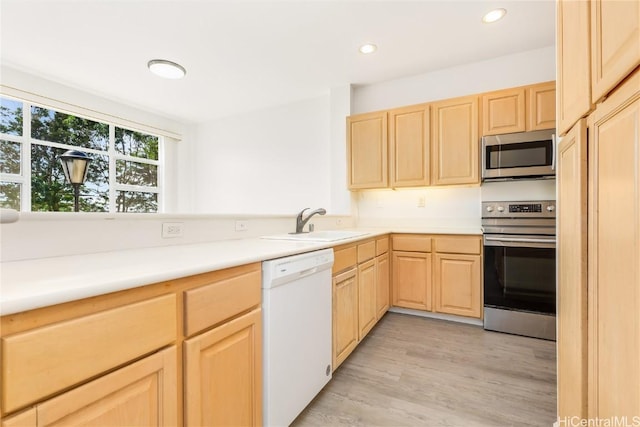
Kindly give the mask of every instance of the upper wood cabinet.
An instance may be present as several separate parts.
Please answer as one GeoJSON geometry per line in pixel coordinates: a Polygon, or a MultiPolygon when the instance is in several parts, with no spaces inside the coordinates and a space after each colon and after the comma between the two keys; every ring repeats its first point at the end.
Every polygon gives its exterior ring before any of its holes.
{"type": "Polygon", "coordinates": [[[432,185],[467,184],[479,184],[479,164],[478,107],[478,96],[472,96],[443,101],[432,104],[432,118],[431,122],[432,134],[431,142],[432,168],[432,185]]]}
{"type": "Polygon", "coordinates": [[[425,186],[429,184],[429,177],[430,173],[429,162],[429,104],[420,105],[396,109],[389,111],[389,133],[390,187],[425,186]]]}
{"type": "Polygon", "coordinates": [[[552,129],[556,127],[556,87],[555,82],[550,82],[530,86],[526,88],[527,112],[526,131],[531,131],[547,129],[552,129]]]}
{"type": "Polygon", "coordinates": [[[482,108],[482,135],[493,135],[556,128],[556,104],[555,81],[527,86],[513,88],[486,93],[481,96],[482,108]]]}
{"type": "Polygon", "coordinates": [[[612,90],[630,73],[640,64],[640,4],[637,0],[621,1],[591,0],[591,29],[592,99],[594,103],[598,102],[612,90]]]}
{"type": "Polygon", "coordinates": [[[508,133],[521,132],[525,130],[525,91],[521,88],[513,88],[489,93],[482,95],[482,135],[488,135],[503,134],[508,133]]]}
{"type": "Polygon", "coordinates": [[[586,120],[582,119],[563,137],[558,149],[558,169],[557,173],[558,205],[557,249],[558,267],[557,353],[558,365],[558,415],[560,419],[568,419],[572,417],[587,419],[587,135],[586,120]]]}
{"type": "Polygon", "coordinates": [[[387,133],[387,112],[376,112],[347,117],[347,139],[348,147],[347,151],[348,169],[348,188],[355,190],[360,189],[383,188],[388,186],[388,156],[387,133]]]}
{"type": "Polygon", "coordinates": [[[594,108],[591,99],[591,58],[589,37],[590,33],[590,5],[588,1],[558,0],[556,4],[557,32],[556,48],[557,60],[557,133],[562,136],[571,129],[578,119],[587,115],[594,108]]]}

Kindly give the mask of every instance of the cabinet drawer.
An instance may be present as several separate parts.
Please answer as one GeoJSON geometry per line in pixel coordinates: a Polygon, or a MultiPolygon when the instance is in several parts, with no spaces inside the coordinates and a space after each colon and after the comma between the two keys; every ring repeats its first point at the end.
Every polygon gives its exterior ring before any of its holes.
{"type": "Polygon", "coordinates": [[[357,264],[357,249],[355,245],[337,250],[334,250],[334,262],[332,270],[333,274],[337,273],[354,266],[357,264]]]}
{"type": "Polygon", "coordinates": [[[192,290],[186,291],[184,296],[185,302],[185,335],[190,336],[207,328],[215,325],[238,314],[260,305],[261,299],[261,269],[251,271],[215,282],[192,290]]]}
{"type": "Polygon", "coordinates": [[[392,246],[393,250],[399,251],[416,252],[431,252],[431,242],[432,238],[428,236],[420,235],[394,235],[392,238],[392,246]]]}
{"type": "Polygon", "coordinates": [[[481,240],[479,236],[449,236],[445,237],[435,237],[435,252],[446,253],[471,254],[481,254],[481,240]]]}
{"type": "Polygon", "coordinates": [[[389,244],[389,240],[388,236],[383,238],[379,239],[376,240],[376,256],[379,256],[383,254],[388,252],[389,244]]]}
{"type": "Polygon", "coordinates": [[[366,243],[360,244],[357,247],[357,263],[361,263],[374,258],[376,251],[376,241],[371,241],[366,243]]]}
{"type": "Polygon", "coordinates": [[[61,390],[72,386],[143,355],[158,349],[174,341],[176,336],[176,297],[174,293],[117,308],[8,336],[2,339],[2,407],[4,413],[13,411],[61,390]]]}

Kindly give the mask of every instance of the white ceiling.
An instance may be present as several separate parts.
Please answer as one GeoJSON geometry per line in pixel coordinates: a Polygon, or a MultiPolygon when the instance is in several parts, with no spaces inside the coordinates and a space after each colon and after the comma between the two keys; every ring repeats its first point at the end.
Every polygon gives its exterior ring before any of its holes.
{"type": "Polygon", "coordinates": [[[4,64],[65,84],[186,122],[201,122],[224,116],[322,95],[332,87],[369,84],[552,45],[554,41],[555,0],[391,1],[281,1],[55,0],[1,0],[1,57],[4,64]],[[180,63],[188,70],[183,80],[164,80],[151,74],[146,67],[148,61],[155,58],[167,59],[180,63]],[[490,25],[481,23],[481,15],[494,7],[505,7],[508,12],[503,20],[490,25]],[[358,47],[366,41],[378,44],[378,52],[368,56],[358,53],[358,47]]]}

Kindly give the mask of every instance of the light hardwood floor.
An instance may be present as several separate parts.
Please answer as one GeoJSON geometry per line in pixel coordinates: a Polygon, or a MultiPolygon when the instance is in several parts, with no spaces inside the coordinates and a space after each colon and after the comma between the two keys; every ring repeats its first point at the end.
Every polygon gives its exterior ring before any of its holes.
{"type": "Polygon", "coordinates": [[[332,380],[293,423],[295,427],[344,425],[355,426],[551,426],[556,419],[556,367],[555,342],[485,331],[481,327],[394,313],[388,313],[334,374],[332,380]]]}

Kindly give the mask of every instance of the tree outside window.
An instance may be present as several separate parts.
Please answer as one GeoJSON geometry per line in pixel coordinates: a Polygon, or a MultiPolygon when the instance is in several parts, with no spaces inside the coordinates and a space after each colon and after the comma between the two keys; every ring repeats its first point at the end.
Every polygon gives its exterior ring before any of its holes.
{"type": "Polygon", "coordinates": [[[81,187],[80,210],[86,212],[157,212],[159,188],[158,170],[159,162],[159,137],[84,118],[2,97],[0,124],[0,206],[20,209],[24,191],[29,188],[31,204],[22,210],[41,211],[73,211],[74,198],[72,186],[66,182],[59,160],[60,155],[70,149],[82,150],[92,157],[86,183],[81,187]],[[30,135],[25,135],[24,118],[24,108],[29,112],[30,135]],[[25,170],[25,160],[30,165],[28,176],[25,170]]]}

